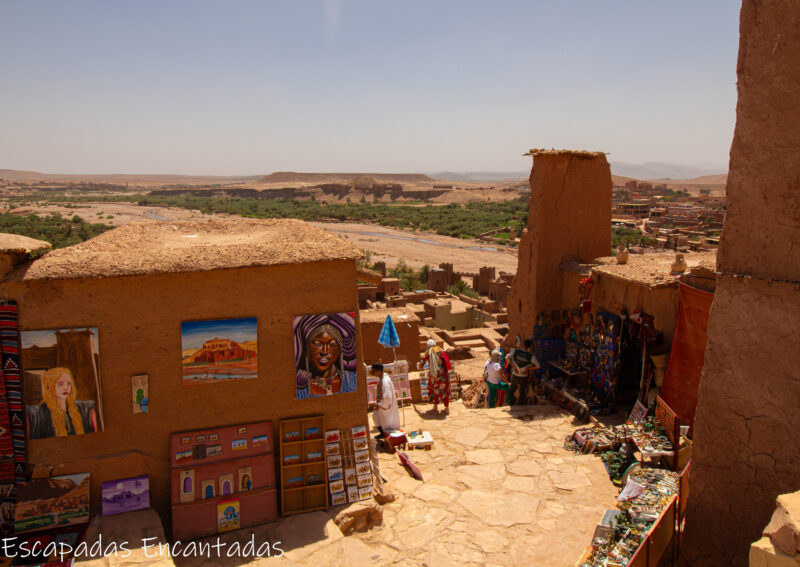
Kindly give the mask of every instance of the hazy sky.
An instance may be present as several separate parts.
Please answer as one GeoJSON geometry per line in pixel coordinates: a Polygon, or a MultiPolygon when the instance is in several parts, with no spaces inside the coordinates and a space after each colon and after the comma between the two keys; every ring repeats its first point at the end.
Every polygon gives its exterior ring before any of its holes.
{"type": "Polygon", "coordinates": [[[66,173],[260,174],[278,170],[311,171],[360,171],[523,170],[531,160],[519,156],[530,147],[559,147],[607,151],[611,160],[629,162],[712,163],[726,168],[735,119],[739,3],[735,1],[598,1],[406,0],[399,2],[367,0],[204,1],[0,1],[0,167],[66,173]]]}

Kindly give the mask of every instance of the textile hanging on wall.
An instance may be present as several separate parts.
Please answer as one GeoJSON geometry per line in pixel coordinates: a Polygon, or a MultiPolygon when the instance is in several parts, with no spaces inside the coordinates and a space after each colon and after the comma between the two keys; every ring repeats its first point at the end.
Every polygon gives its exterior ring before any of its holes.
{"type": "Polygon", "coordinates": [[[679,283],[679,300],[674,337],[660,396],[678,415],[682,424],[692,426],[694,419],[700,378],[704,362],[709,314],[713,297],[712,293],[679,283]]]}
{"type": "Polygon", "coordinates": [[[5,382],[5,386],[14,457],[14,473],[16,482],[25,482],[26,443],[25,415],[23,405],[23,391],[20,373],[20,361],[18,317],[18,306],[14,300],[5,305],[0,305],[0,352],[2,356],[2,366],[5,382]]]}
{"type": "Polygon", "coordinates": [[[598,312],[595,318],[595,324],[593,334],[593,341],[596,345],[594,361],[591,380],[594,391],[604,397],[609,395],[614,387],[617,338],[619,331],[619,317],[607,312],[598,312]]]}

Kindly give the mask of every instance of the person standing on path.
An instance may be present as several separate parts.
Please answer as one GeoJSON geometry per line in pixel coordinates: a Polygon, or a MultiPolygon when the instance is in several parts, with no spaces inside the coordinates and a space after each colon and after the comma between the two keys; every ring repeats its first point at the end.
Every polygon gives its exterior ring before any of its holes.
{"type": "Polygon", "coordinates": [[[444,404],[445,412],[449,413],[450,390],[449,379],[449,373],[451,366],[449,359],[440,347],[437,346],[435,340],[429,339],[426,344],[427,348],[425,353],[420,361],[420,365],[427,361],[429,373],[428,390],[429,399],[434,405],[434,411],[439,411],[438,405],[440,402],[444,404]]]}
{"type": "Polygon", "coordinates": [[[511,381],[509,391],[509,405],[524,405],[526,401],[528,387],[532,373],[540,366],[538,361],[533,355],[531,351],[532,343],[530,339],[526,339],[524,343],[524,348],[516,347],[507,355],[507,360],[511,366],[511,381]]]}
{"type": "Polygon", "coordinates": [[[490,357],[486,362],[484,366],[484,379],[486,380],[489,392],[488,395],[488,407],[494,409],[497,397],[499,391],[505,392],[509,390],[509,384],[503,380],[503,368],[500,362],[501,352],[496,349],[490,353],[490,357]]]}

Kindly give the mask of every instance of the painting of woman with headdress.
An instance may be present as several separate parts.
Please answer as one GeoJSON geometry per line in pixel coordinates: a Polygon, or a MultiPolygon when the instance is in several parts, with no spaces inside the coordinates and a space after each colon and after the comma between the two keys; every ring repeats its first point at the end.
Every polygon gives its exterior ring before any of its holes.
{"type": "Polygon", "coordinates": [[[298,316],[294,316],[293,327],[297,389],[297,399],[304,399],[357,391],[355,331],[354,313],[333,313],[298,316]]]}

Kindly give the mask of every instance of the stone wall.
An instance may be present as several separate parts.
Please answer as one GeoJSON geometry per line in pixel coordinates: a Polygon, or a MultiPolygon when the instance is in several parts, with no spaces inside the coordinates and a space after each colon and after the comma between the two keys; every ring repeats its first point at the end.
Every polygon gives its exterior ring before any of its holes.
{"type": "Polygon", "coordinates": [[[518,268],[507,299],[511,337],[522,332],[530,336],[537,312],[561,307],[563,293],[560,263],[570,260],[589,261],[595,258],[609,255],[611,248],[611,196],[612,184],[609,166],[604,154],[595,152],[551,151],[531,151],[533,162],[530,181],[532,189],[528,225],[521,238],[518,256],[518,268]]]}
{"type": "Polygon", "coordinates": [[[705,364],[699,390],[685,539],[680,549],[687,565],[747,565],[749,543],[758,539],[772,512],[776,496],[800,489],[800,453],[795,436],[800,427],[800,274],[796,236],[800,227],[800,65],[800,5],[794,0],[744,0],[740,18],[737,122],[733,141],[727,190],[728,212],[719,248],[717,289],[710,314],[705,364]]]}

